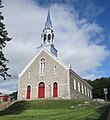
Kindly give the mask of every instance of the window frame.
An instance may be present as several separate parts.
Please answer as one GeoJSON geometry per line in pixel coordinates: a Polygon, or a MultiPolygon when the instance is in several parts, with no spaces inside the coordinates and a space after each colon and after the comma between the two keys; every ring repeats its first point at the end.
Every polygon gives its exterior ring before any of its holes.
{"type": "Polygon", "coordinates": [[[39,74],[44,74],[45,72],[45,68],[46,64],[45,60],[46,62],[45,58],[41,58],[40,61],[39,70],[39,74]]]}

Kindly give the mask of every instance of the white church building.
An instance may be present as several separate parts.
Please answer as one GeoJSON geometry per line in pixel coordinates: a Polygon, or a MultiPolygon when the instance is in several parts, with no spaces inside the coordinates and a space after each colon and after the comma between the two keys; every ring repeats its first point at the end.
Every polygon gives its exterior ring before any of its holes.
{"type": "Polygon", "coordinates": [[[18,92],[18,100],[23,100],[23,99],[27,100],[28,99],[32,100],[39,99],[51,99],[49,98],[56,99],[92,99],[92,86],[89,84],[84,80],[77,74],[72,70],[70,66],[68,66],[58,59],[57,54],[58,50],[55,47],[53,43],[54,39],[54,34],[50,17],[50,11],[48,10],[47,20],[46,21],[45,26],[41,35],[42,43],[40,47],[39,46],[38,51],[36,55],[23,70],[19,75],[18,92]]]}

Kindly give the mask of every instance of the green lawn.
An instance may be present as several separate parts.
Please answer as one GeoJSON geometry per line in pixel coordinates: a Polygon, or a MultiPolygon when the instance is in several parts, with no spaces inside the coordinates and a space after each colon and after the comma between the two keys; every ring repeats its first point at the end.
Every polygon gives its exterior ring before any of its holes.
{"type": "Polygon", "coordinates": [[[83,105],[83,103],[86,101],[78,100],[37,100],[35,101],[20,101],[14,104],[7,109],[3,111],[0,112],[0,120],[106,120],[108,112],[108,107],[110,106],[105,105],[101,106],[103,105],[93,103],[89,106],[82,106],[78,107],[78,104],[83,105]],[[74,106],[74,108],[71,108],[71,106],[74,106]]]}

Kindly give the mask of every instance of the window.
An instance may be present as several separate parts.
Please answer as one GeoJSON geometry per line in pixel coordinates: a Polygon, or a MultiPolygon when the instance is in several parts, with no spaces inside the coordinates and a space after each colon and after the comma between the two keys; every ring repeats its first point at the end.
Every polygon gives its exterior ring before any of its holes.
{"type": "Polygon", "coordinates": [[[76,80],[74,78],[74,90],[76,90],[76,80]]]}
{"type": "Polygon", "coordinates": [[[51,34],[48,34],[48,42],[50,42],[51,36],[51,34]]]}
{"type": "Polygon", "coordinates": [[[82,83],[82,95],[84,92],[84,87],[82,83]]]}
{"type": "Polygon", "coordinates": [[[52,39],[54,39],[54,34],[52,32],[52,39]]]}
{"type": "Polygon", "coordinates": [[[45,72],[45,59],[43,57],[40,62],[40,74],[44,74],[45,72]]]}
{"type": "Polygon", "coordinates": [[[78,90],[80,93],[80,82],[78,82],[78,90]]]}
{"type": "Polygon", "coordinates": [[[85,95],[87,95],[87,90],[85,86],[85,95]]]}
{"type": "Polygon", "coordinates": [[[56,74],[56,66],[54,66],[54,74],[56,74]]]}
{"type": "Polygon", "coordinates": [[[28,76],[29,79],[31,76],[31,71],[29,71],[28,76]]]}
{"type": "Polygon", "coordinates": [[[87,89],[87,93],[89,97],[89,89],[87,89]]]}
{"type": "Polygon", "coordinates": [[[44,34],[44,44],[46,41],[46,34],[44,34]]]}
{"type": "Polygon", "coordinates": [[[92,93],[90,89],[90,98],[92,98],[92,93]]]}

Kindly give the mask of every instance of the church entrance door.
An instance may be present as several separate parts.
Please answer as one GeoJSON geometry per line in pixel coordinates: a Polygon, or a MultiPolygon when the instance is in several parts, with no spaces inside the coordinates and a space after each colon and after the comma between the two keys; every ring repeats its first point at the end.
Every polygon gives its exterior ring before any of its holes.
{"type": "Polygon", "coordinates": [[[29,86],[31,85],[27,86],[27,94],[26,99],[30,99],[30,98],[31,86],[29,86]]]}
{"type": "Polygon", "coordinates": [[[45,98],[45,85],[42,81],[40,84],[39,82],[38,91],[38,98],[45,98]]]}
{"type": "Polygon", "coordinates": [[[58,97],[58,85],[55,81],[55,83],[53,83],[53,97],[58,97]]]}

